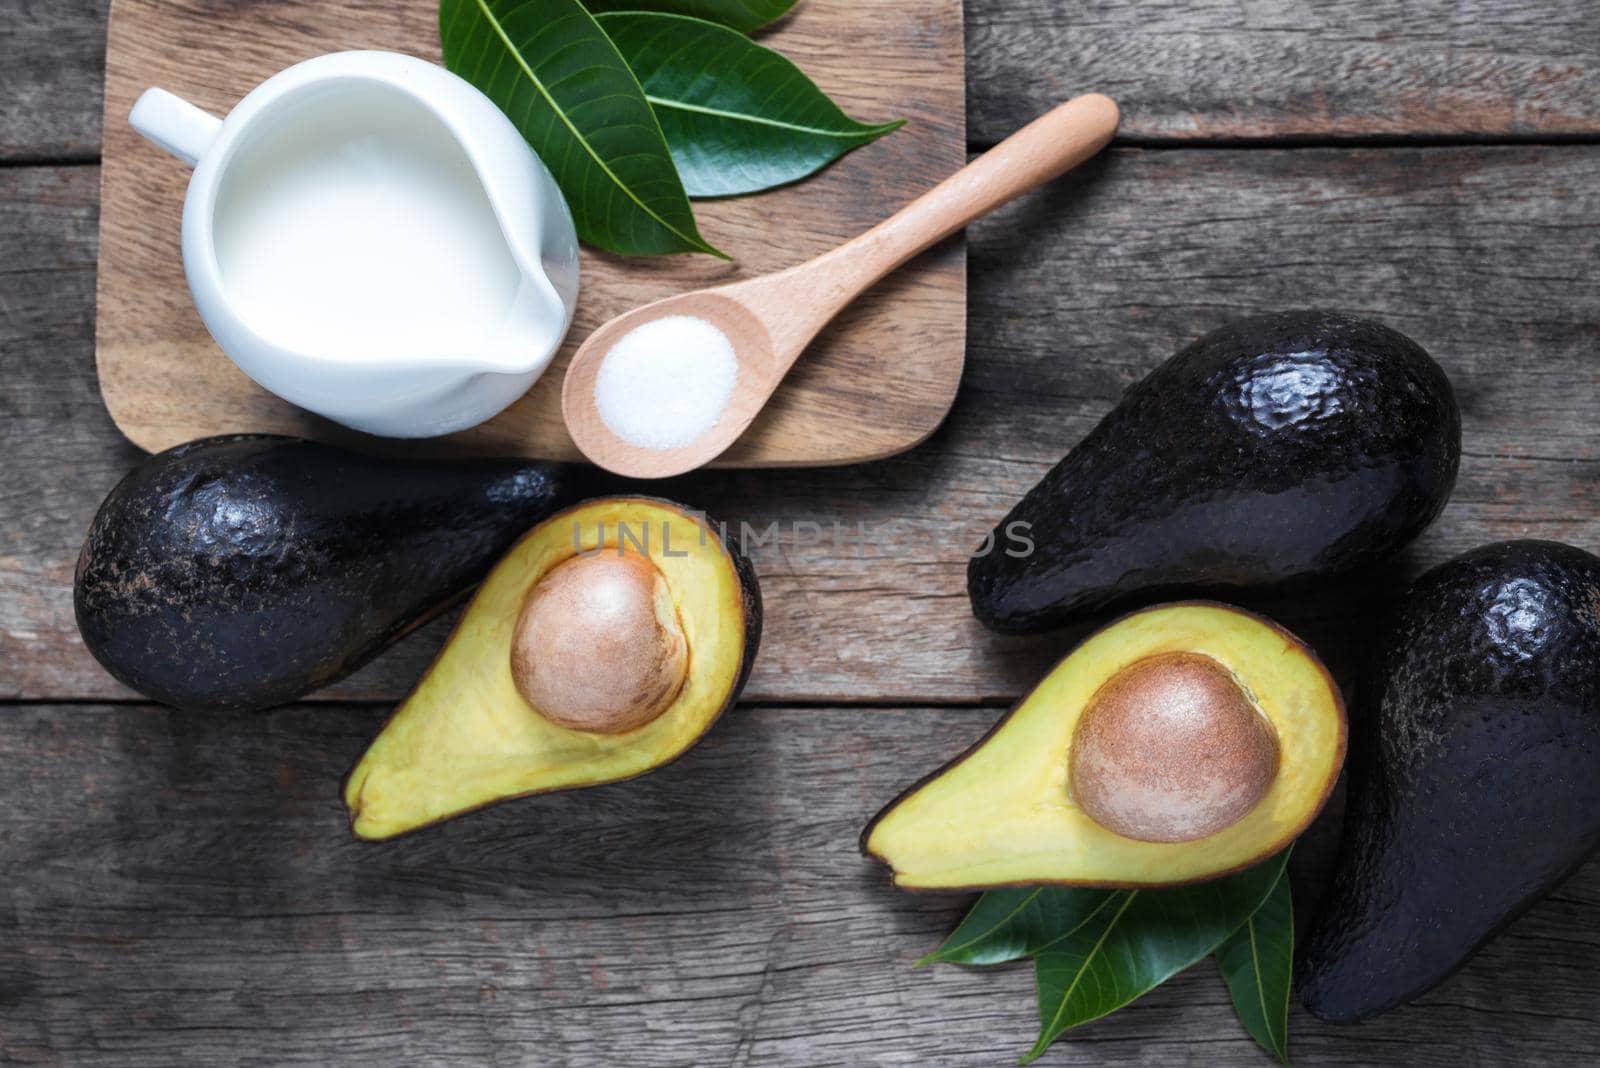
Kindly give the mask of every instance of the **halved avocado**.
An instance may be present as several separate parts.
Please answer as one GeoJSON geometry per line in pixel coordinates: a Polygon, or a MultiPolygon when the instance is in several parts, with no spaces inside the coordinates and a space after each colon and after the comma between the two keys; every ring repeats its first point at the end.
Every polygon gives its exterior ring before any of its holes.
{"type": "Polygon", "coordinates": [[[897,886],[913,889],[970,889],[1039,884],[1129,887],[1194,883],[1244,869],[1285,847],[1317,816],[1338,776],[1345,752],[1346,720],[1340,691],[1313,652],[1279,626],[1235,607],[1209,602],[1186,602],[1145,609],[1108,624],[1067,655],[983,740],[886,807],[862,834],[862,851],[891,866],[897,886]]]}
{"type": "Polygon", "coordinates": [[[539,523],[494,567],[438,656],[346,779],[343,795],[355,836],[371,840],[392,837],[501,800],[631,778],[668,763],[690,748],[734,701],[745,683],[759,644],[761,613],[759,589],[750,564],[703,514],[661,499],[619,497],[587,501],[539,523]],[[641,669],[667,681],[634,698],[648,707],[618,717],[606,694],[591,703],[575,687],[598,678],[601,689],[615,679],[636,679],[641,669]],[[553,658],[569,657],[547,678],[533,671],[543,649],[553,658]],[[523,694],[545,695],[566,707],[535,708],[523,694]],[[571,612],[571,633],[560,626],[562,610],[571,612]],[[628,639],[636,624],[647,640],[628,639]]]}

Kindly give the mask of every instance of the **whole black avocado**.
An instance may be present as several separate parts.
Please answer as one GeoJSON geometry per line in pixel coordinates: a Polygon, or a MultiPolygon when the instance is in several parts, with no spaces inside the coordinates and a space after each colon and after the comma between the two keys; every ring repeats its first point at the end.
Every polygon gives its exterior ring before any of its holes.
{"type": "Polygon", "coordinates": [[[1564,879],[1600,846],[1600,558],[1562,543],[1524,540],[1486,545],[1443,564],[1421,577],[1394,607],[1350,710],[1349,790],[1341,848],[1331,883],[1298,961],[1297,987],[1308,1010],[1327,1020],[1368,1018],[1418,997],[1450,975],[1482,945],[1564,879]]]}
{"type": "Polygon", "coordinates": [[[78,628],[89,651],[120,681],[157,701],[190,710],[258,710],[292,700],[349,674],[401,636],[469,590],[519,535],[575,498],[572,474],[560,466],[513,459],[403,460],[369,456],[320,443],[270,435],[231,435],[189,442],[145,459],[111,491],[91,523],[76,569],[74,599],[78,628]]]}
{"type": "Polygon", "coordinates": [[[1254,589],[1333,577],[1388,556],[1412,541],[1441,512],[1455,483],[1460,453],[1460,417],[1450,381],[1424,349],[1394,329],[1350,315],[1323,311],[1293,311],[1237,321],[1192,343],[1149,374],[1005,516],[989,543],[994,549],[970,560],[967,587],[975,616],[995,630],[1014,633],[1044,631],[1121,602],[1180,593],[1254,589]],[[1030,554],[1007,553],[1021,534],[1034,543],[1030,554]]]}

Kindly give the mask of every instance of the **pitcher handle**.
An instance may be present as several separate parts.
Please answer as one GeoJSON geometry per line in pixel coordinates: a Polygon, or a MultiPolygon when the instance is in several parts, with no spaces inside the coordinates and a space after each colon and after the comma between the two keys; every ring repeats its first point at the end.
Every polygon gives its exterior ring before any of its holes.
{"type": "Polygon", "coordinates": [[[192,166],[196,164],[214,139],[222,124],[221,120],[170,92],[157,88],[149,88],[141,95],[129,114],[129,122],[137,131],[163,149],[192,166]]]}

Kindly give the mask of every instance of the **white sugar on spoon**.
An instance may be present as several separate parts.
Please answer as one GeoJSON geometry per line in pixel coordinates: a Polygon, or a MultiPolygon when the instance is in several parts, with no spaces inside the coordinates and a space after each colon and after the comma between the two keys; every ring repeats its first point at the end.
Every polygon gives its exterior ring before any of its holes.
{"type": "Polygon", "coordinates": [[[1054,108],[868,232],[806,263],[770,275],[668,298],[623,314],[598,328],[575,353],[563,383],[562,414],[575,444],[593,463],[626,477],[659,478],[683,473],[716,459],[750,425],[805,347],[838,312],[883,276],[968,223],[1092,157],[1111,140],[1119,120],[1117,105],[1104,95],[1086,94],[1054,108]],[[717,334],[729,348],[678,343],[717,334]]]}
{"type": "Polygon", "coordinates": [[[627,444],[649,450],[671,450],[691,444],[713,428],[726,410],[738,380],[738,361],[732,342],[714,323],[690,315],[671,315],[646,321],[625,334],[605,354],[595,377],[593,399],[601,420],[610,431],[627,444]]]}

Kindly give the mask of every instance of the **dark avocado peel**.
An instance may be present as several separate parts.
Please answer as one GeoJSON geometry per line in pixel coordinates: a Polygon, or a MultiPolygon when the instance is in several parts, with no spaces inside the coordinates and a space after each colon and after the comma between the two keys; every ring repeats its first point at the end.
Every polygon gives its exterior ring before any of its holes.
{"type": "Polygon", "coordinates": [[[1355,705],[1344,837],[1332,880],[1299,962],[1296,981],[1307,1009],[1326,1020],[1360,1020],[1385,1012],[1430,990],[1583,863],[1600,845],[1600,557],[1549,541],[1508,541],[1472,550],[1424,574],[1395,606],[1355,705]]]}
{"type": "Polygon", "coordinates": [[[354,835],[367,840],[395,837],[500,801],[630,779],[662,766],[687,752],[737,699],[753,666],[761,636],[762,608],[756,572],[731,538],[699,511],[651,497],[607,497],[584,502],[538,523],[494,566],[436,658],[344,781],[343,796],[354,835]]]}
{"type": "Polygon", "coordinates": [[[862,851],[890,866],[897,887],[942,890],[1052,885],[1124,888],[1187,885],[1243,870],[1284,849],[1319,813],[1337,779],[1344,755],[1346,728],[1342,695],[1316,655],[1283,628],[1239,608],[1211,602],[1187,602],[1144,608],[1105,626],[1074,649],[978,743],[886,806],[861,835],[862,851]]]}
{"type": "Polygon", "coordinates": [[[994,552],[971,559],[967,585],[974,613],[985,625],[1008,634],[1048,630],[1118,603],[1181,592],[1253,590],[1325,579],[1383,559],[1411,542],[1441,512],[1455,482],[1460,454],[1460,417],[1450,383],[1437,363],[1410,338],[1379,324],[1337,312],[1295,311],[1242,320],[1202,337],[1150,373],[1008,513],[996,529],[993,544],[1009,544],[1001,535],[1022,523],[1035,546],[1025,558],[994,552]]]}
{"type": "Polygon", "coordinates": [[[559,465],[513,460],[409,461],[376,458],[318,443],[279,436],[241,435],[200,439],[147,458],[113,489],[93,519],[77,565],[74,590],[75,615],[86,647],[114,677],[152,699],[190,711],[259,710],[293,700],[348,675],[415,626],[445,608],[474,585],[494,560],[527,528],[575,498],[572,475],[559,465]]]}

